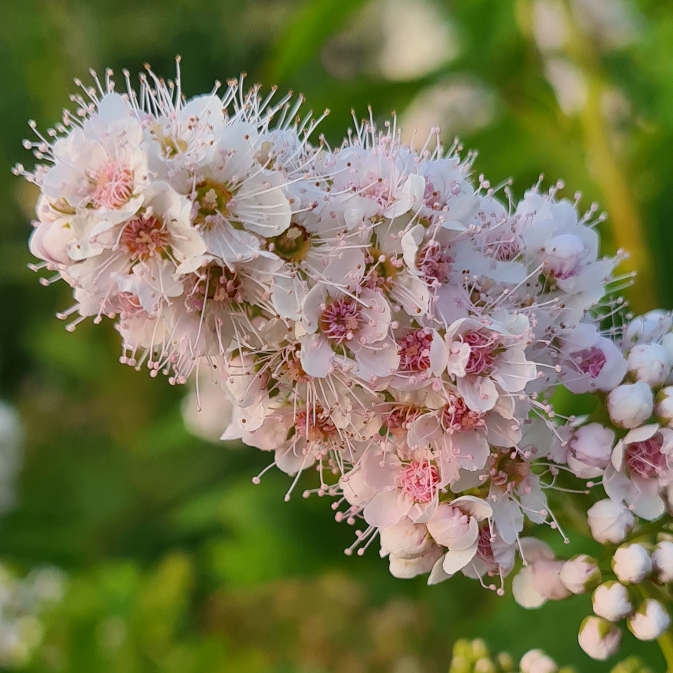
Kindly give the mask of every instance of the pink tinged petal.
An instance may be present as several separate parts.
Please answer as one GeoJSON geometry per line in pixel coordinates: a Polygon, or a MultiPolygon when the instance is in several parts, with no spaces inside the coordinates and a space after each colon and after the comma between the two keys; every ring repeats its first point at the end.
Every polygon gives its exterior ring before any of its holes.
{"type": "Polygon", "coordinates": [[[409,269],[416,269],[416,255],[425,235],[425,229],[422,225],[417,224],[404,234],[401,240],[401,245],[404,262],[409,269]]]}
{"type": "Polygon", "coordinates": [[[363,511],[363,515],[367,523],[372,526],[381,527],[393,526],[406,516],[411,508],[412,502],[403,496],[402,492],[396,489],[379,493],[376,495],[363,511]]]}
{"type": "Polygon", "coordinates": [[[518,534],[523,528],[524,517],[518,504],[508,497],[502,497],[494,504],[493,511],[493,516],[498,532],[504,541],[508,544],[512,544],[518,539],[518,534]]]}
{"type": "Polygon", "coordinates": [[[644,441],[654,436],[659,429],[659,425],[655,424],[648,424],[629,431],[623,439],[625,445],[632,443],[644,441]]]}
{"type": "Polygon", "coordinates": [[[461,468],[470,471],[480,470],[485,466],[490,454],[490,448],[486,439],[483,434],[474,431],[453,434],[450,439],[450,444],[455,454],[457,449],[456,459],[461,468]]]}
{"type": "Polygon", "coordinates": [[[515,599],[518,604],[527,609],[535,609],[541,607],[547,600],[537,592],[533,585],[533,574],[531,565],[523,568],[514,578],[512,584],[512,591],[515,599]]]}
{"type": "Polygon", "coordinates": [[[291,448],[277,450],[275,456],[275,464],[281,471],[291,476],[298,472],[311,467],[315,461],[313,456],[303,455],[297,448],[289,447],[291,448]]]}
{"type": "Polygon", "coordinates": [[[461,496],[453,500],[450,504],[454,507],[459,507],[461,511],[469,514],[479,522],[480,522],[492,516],[493,512],[492,507],[484,500],[475,496],[467,495],[465,496],[461,496]]]}
{"type": "Polygon", "coordinates": [[[522,557],[527,563],[531,564],[539,560],[551,561],[555,559],[555,554],[548,544],[534,537],[525,537],[520,539],[520,546],[522,557]]]}
{"type": "Polygon", "coordinates": [[[428,311],[430,296],[429,292],[425,283],[417,277],[407,272],[403,272],[396,278],[390,293],[392,300],[402,305],[405,312],[411,316],[418,316],[425,315],[428,311]]]}
{"type": "Polygon", "coordinates": [[[382,378],[390,376],[397,370],[400,361],[400,357],[392,342],[379,343],[369,348],[360,348],[355,351],[355,358],[358,364],[357,374],[362,381],[371,381],[372,377],[382,378]]]}
{"type": "Polygon", "coordinates": [[[365,263],[363,251],[359,249],[350,249],[339,251],[337,249],[331,258],[329,263],[323,272],[323,276],[332,284],[338,288],[344,290],[353,290],[357,288],[364,272],[365,263]]]}
{"type": "Polygon", "coordinates": [[[469,344],[465,343],[451,342],[449,340],[447,352],[447,373],[451,376],[459,378],[465,377],[466,373],[465,370],[470,356],[471,350],[469,344]]]}
{"type": "Polygon", "coordinates": [[[466,376],[457,380],[457,387],[460,394],[469,408],[475,411],[486,412],[494,407],[498,398],[498,392],[495,384],[489,377],[466,376]]]}
{"type": "Polygon", "coordinates": [[[442,568],[447,575],[452,575],[466,567],[475,557],[477,550],[477,546],[476,544],[471,547],[458,551],[453,551],[449,550],[445,555],[442,568]]]}
{"type": "Polygon", "coordinates": [[[407,515],[410,519],[416,523],[427,523],[433,516],[439,504],[436,497],[428,503],[413,503],[407,515]]]}
{"type": "Polygon", "coordinates": [[[441,556],[435,563],[433,567],[428,579],[428,585],[434,585],[439,583],[449,578],[451,575],[447,574],[443,569],[444,556],[441,556]]]}
{"type": "Polygon", "coordinates": [[[236,214],[240,219],[246,229],[266,237],[271,237],[279,235],[289,227],[291,222],[291,207],[281,187],[281,177],[276,175],[262,175],[260,180],[246,180],[236,194],[235,199],[237,205],[236,214]]]}
{"type": "Polygon", "coordinates": [[[621,471],[624,464],[625,448],[626,448],[623,440],[620,440],[615,447],[612,453],[611,460],[612,465],[616,471],[621,471]]]}
{"type": "Polygon", "coordinates": [[[328,341],[321,334],[308,334],[302,338],[300,359],[303,370],[310,376],[319,378],[323,378],[327,376],[332,365],[334,357],[334,353],[328,341]]]}
{"type": "Polygon", "coordinates": [[[395,488],[395,480],[397,476],[401,471],[401,465],[399,459],[393,454],[389,452],[384,455],[379,454],[373,450],[369,450],[363,457],[361,462],[362,468],[362,474],[365,482],[378,491],[389,490],[395,488]]]}
{"type": "Polygon", "coordinates": [[[423,554],[410,559],[402,558],[394,554],[390,554],[390,571],[393,576],[402,579],[410,578],[422,574],[430,572],[436,562],[442,556],[442,550],[437,547],[433,547],[423,554]]]}
{"type": "Polygon", "coordinates": [[[208,253],[226,262],[232,263],[249,261],[259,256],[259,239],[245,231],[234,229],[228,222],[220,221],[211,228],[200,232],[208,253]]]}
{"type": "MultiPolygon", "coordinates": [[[[374,343],[385,339],[388,334],[391,318],[391,311],[389,303],[386,299],[380,292],[366,289],[361,292],[360,297],[362,304],[360,311],[363,320],[363,324],[358,331],[356,338],[359,341],[363,340],[366,343],[374,343]]],[[[351,347],[355,346],[354,342],[351,347]]]]}
{"type": "Polygon", "coordinates": [[[318,329],[322,307],[326,300],[326,292],[324,287],[320,284],[316,284],[307,294],[304,299],[301,307],[302,319],[302,325],[307,332],[312,333],[317,331],[318,329]]]}
{"type": "Polygon", "coordinates": [[[298,322],[301,318],[301,313],[300,308],[305,296],[305,284],[296,276],[286,276],[279,275],[275,279],[271,288],[271,298],[273,305],[279,316],[298,322]]]}
{"type": "Polygon", "coordinates": [[[266,417],[260,428],[252,432],[247,432],[244,427],[243,439],[244,443],[252,447],[265,451],[276,450],[284,444],[287,440],[288,432],[292,424],[292,417],[287,414],[283,415],[274,413],[266,417]]]}
{"type": "Polygon", "coordinates": [[[498,359],[498,365],[494,377],[505,391],[512,392],[517,392],[523,390],[527,383],[536,378],[536,368],[535,364],[527,361],[523,350],[519,348],[508,348],[498,359]]]}
{"type": "Polygon", "coordinates": [[[663,515],[665,510],[664,502],[659,493],[659,485],[658,480],[653,478],[647,479],[637,475],[633,475],[632,480],[637,490],[637,496],[632,503],[632,511],[639,517],[648,521],[653,521],[663,515]]]}
{"type": "Polygon", "coordinates": [[[434,375],[439,375],[447,367],[448,361],[448,351],[445,342],[439,334],[435,331],[433,331],[433,338],[430,350],[430,368],[434,375]]]}
{"type": "Polygon", "coordinates": [[[409,447],[413,449],[428,447],[432,442],[437,440],[442,434],[437,418],[429,414],[425,414],[414,421],[409,429],[407,439],[409,447]]]}

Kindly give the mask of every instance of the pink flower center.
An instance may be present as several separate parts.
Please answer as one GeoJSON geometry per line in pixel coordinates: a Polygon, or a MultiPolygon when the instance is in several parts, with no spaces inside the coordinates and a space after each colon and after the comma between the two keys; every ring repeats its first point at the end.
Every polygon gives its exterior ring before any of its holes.
{"type": "Polygon", "coordinates": [[[296,412],[295,419],[296,436],[305,438],[310,442],[326,442],[338,434],[336,427],[322,408],[318,406],[313,410],[301,409],[296,412]]]}
{"type": "Polygon", "coordinates": [[[491,533],[489,528],[486,526],[479,530],[477,545],[477,555],[484,561],[490,564],[495,564],[494,556],[491,543],[491,533]]]}
{"type": "Polygon", "coordinates": [[[428,461],[413,461],[405,465],[399,478],[399,485],[404,493],[417,503],[426,503],[431,501],[436,495],[438,488],[438,484],[440,480],[438,468],[428,461]]]}
{"type": "Polygon", "coordinates": [[[134,294],[130,292],[121,292],[114,297],[113,306],[114,310],[119,313],[121,320],[128,319],[137,315],[144,311],[140,303],[140,299],[134,294]]]}
{"type": "Polygon", "coordinates": [[[292,348],[288,351],[285,363],[288,377],[291,381],[298,382],[308,382],[310,377],[306,373],[301,365],[298,348],[292,348]]]}
{"type": "Polygon", "coordinates": [[[516,258],[520,251],[520,246],[518,241],[515,237],[509,240],[498,241],[487,246],[486,252],[499,261],[510,261],[516,258]]]}
{"type": "Polygon", "coordinates": [[[443,407],[440,418],[441,424],[445,431],[451,434],[458,432],[468,431],[483,427],[485,427],[486,423],[482,415],[478,412],[468,409],[463,399],[454,395],[450,395],[449,402],[443,407]]]}
{"type": "Polygon", "coordinates": [[[437,286],[445,284],[449,281],[449,277],[453,263],[453,259],[446,248],[443,249],[439,242],[435,241],[428,241],[419,251],[416,264],[418,269],[426,283],[431,286],[437,286]]]}
{"type": "Polygon", "coordinates": [[[131,197],[133,192],[134,178],[132,171],[128,166],[116,163],[108,159],[97,177],[95,189],[92,198],[92,203],[97,208],[117,209],[124,205],[131,197]]]}
{"type": "Polygon", "coordinates": [[[387,207],[390,202],[394,200],[391,194],[390,184],[388,180],[377,176],[373,173],[368,173],[365,179],[370,181],[366,187],[360,191],[361,195],[374,201],[382,208],[387,207]]]}
{"type": "Polygon", "coordinates": [[[416,407],[409,405],[396,405],[389,413],[385,421],[387,429],[395,436],[402,436],[407,432],[412,422],[421,415],[421,410],[416,407]]]}
{"type": "Polygon", "coordinates": [[[208,301],[213,301],[221,307],[230,305],[232,302],[241,303],[243,299],[241,279],[236,272],[225,266],[212,265],[204,270],[191,275],[186,282],[187,289],[185,303],[188,310],[199,312],[203,311],[208,301]]]}
{"type": "Polygon", "coordinates": [[[420,372],[426,370],[430,367],[430,349],[433,341],[432,332],[426,329],[407,330],[397,341],[400,360],[399,370],[407,372],[420,372]]]}
{"type": "Polygon", "coordinates": [[[159,256],[168,245],[169,235],[160,219],[153,216],[136,216],[127,223],[122,233],[120,243],[129,251],[132,261],[146,260],[153,256],[159,256]]]}
{"type": "Polygon", "coordinates": [[[348,297],[332,300],[325,308],[322,312],[319,321],[320,329],[325,336],[337,344],[341,344],[354,338],[354,334],[360,327],[362,320],[359,307],[355,299],[348,297]]]}
{"type": "Polygon", "coordinates": [[[606,357],[604,353],[600,348],[594,346],[571,354],[571,358],[575,363],[579,371],[584,374],[588,374],[592,378],[596,378],[601,372],[606,362],[606,357]]]}
{"type": "Polygon", "coordinates": [[[657,477],[664,471],[667,465],[666,457],[661,451],[663,440],[660,434],[656,435],[646,440],[639,442],[635,442],[628,445],[625,454],[625,461],[630,471],[635,473],[645,478],[657,477]]]}
{"type": "Polygon", "coordinates": [[[496,346],[495,336],[488,336],[480,332],[474,331],[466,333],[463,337],[463,341],[470,346],[470,352],[465,370],[469,374],[473,374],[479,376],[487,376],[493,373],[495,368],[494,364],[495,356],[493,352],[496,346]]]}

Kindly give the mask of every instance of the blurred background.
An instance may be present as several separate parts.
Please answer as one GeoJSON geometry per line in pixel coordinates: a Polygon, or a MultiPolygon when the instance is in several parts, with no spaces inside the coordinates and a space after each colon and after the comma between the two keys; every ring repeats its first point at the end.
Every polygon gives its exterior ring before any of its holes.
{"type": "MultiPolygon", "coordinates": [[[[495,184],[512,177],[518,197],[544,173],[548,185],[563,177],[568,197],[581,190],[585,207],[597,200],[609,216],[603,228],[605,252],[626,248],[632,253],[623,270],[640,269],[637,285],[626,293],[635,312],[673,303],[673,3],[657,0],[0,0],[0,302],[0,399],[0,520],[0,670],[78,673],[432,673],[448,671],[452,644],[457,638],[481,636],[518,656],[535,646],[581,671],[610,671],[613,665],[589,661],[576,644],[577,627],[590,608],[584,596],[528,612],[460,577],[436,587],[392,578],[374,549],[362,558],[344,557],[353,529],[335,523],[327,502],[298,497],[285,505],[286,476],[270,472],[256,488],[250,480],[267,463],[264,454],[214,442],[207,420],[188,412],[189,432],[180,413],[187,392],[117,364],[118,338],[109,325],[84,325],[70,335],[53,314],[69,306],[68,288],[62,283],[43,288],[28,268],[27,242],[35,192],[8,171],[15,162],[32,163],[20,144],[32,117],[45,129],[58,119],[78,76],[86,80],[88,68],[140,71],[148,61],[159,74],[170,78],[179,53],[187,96],[210,90],[214,81],[247,72],[250,81],[305,93],[312,110],[331,110],[321,129],[330,142],[340,142],[353,108],[360,117],[371,104],[378,118],[396,111],[409,137],[439,125],[448,144],[458,135],[466,149],[480,150],[474,169],[495,184]]],[[[628,638],[621,654],[639,654],[655,673],[664,669],[657,649],[628,638]]],[[[592,546],[580,534],[565,553],[592,546]]],[[[579,515],[565,506],[561,517],[575,526],[579,515]]]]}

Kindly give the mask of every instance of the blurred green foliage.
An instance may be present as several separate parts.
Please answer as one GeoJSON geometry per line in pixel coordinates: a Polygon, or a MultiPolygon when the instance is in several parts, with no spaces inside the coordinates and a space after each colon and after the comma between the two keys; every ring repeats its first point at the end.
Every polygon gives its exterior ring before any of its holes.
{"type": "MultiPolygon", "coordinates": [[[[535,646],[581,671],[609,671],[612,665],[588,661],[575,642],[577,629],[590,604],[584,596],[528,612],[460,577],[436,587],[392,578],[374,549],[363,558],[346,559],[342,554],[354,531],[336,523],[326,502],[296,498],[284,505],[285,476],[270,473],[257,488],[249,482],[268,460],[260,453],[196,440],[183,429],[179,408],[184,392],[117,364],[117,336],[109,326],[84,325],[69,335],[52,315],[68,306],[68,289],[62,283],[43,289],[25,267],[30,258],[26,248],[34,191],[8,174],[13,162],[31,163],[21,145],[29,117],[50,126],[67,104],[74,76],[86,77],[87,68],[139,71],[147,60],[164,77],[174,73],[174,56],[181,53],[186,94],[210,90],[214,81],[249,72],[249,79],[303,92],[314,111],[332,110],[320,129],[330,143],[339,143],[353,107],[360,116],[370,104],[383,117],[395,109],[402,119],[425,101],[444,97],[454,107],[466,91],[478,95],[470,110],[449,115],[447,134],[460,133],[464,147],[480,149],[474,173],[484,173],[494,185],[512,176],[518,196],[542,174],[565,177],[569,196],[581,189],[586,205],[597,199],[611,216],[603,228],[606,252],[628,243],[643,277],[630,297],[634,310],[673,305],[673,271],[668,259],[673,242],[673,6],[665,0],[585,2],[625,8],[630,34],[618,44],[610,43],[607,18],[586,27],[565,0],[554,2],[570,17],[564,42],[550,50],[540,43],[539,9],[532,0],[424,0],[343,0],[0,0],[0,163],[6,175],[0,182],[0,297],[0,393],[18,406],[27,427],[26,464],[19,484],[19,506],[0,523],[0,557],[21,573],[46,562],[62,567],[70,577],[65,601],[44,615],[44,640],[26,671],[79,673],[295,673],[382,671],[432,673],[448,670],[453,641],[478,636],[516,656],[535,646]],[[411,75],[390,75],[380,54],[406,54],[405,31],[385,32],[403,8],[411,19],[430,5],[434,23],[447,26],[448,56],[411,75]],[[580,103],[570,110],[549,76],[552,59],[559,59],[580,76],[580,103]]],[[[622,655],[637,654],[655,670],[663,670],[659,653],[627,636],[622,655]]],[[[566,510],[562,520],[574,522],[578,513],[566,510]]],[[[570,551],[588,544],[575,538],[570,551]]]]}

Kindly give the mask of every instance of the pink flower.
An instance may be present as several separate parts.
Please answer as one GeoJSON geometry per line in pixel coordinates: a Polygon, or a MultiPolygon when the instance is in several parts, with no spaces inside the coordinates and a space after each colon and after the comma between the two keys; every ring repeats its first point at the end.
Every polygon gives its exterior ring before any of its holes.
{"type": "Polygon", "coordinates": [[[618,502],[625,502],[637,516],[653,521],[664,513],[664,502],[660,494],[661,487],[670,483],[673,448],[673,431],[651,424],[631,430],[623,439],[618,442],[613,452],[611,464],[607,468],[604,479],[604,487],[609,497],[618,502]]]}
{"type": "Polygon", "coordinates": [[[382,454],[372,449],[367,452],[362,460],[362,472],[366,483],[376,490],[376,494],[363,510],[363,516],[370,525],[380,527],[393,526],[406,516],[416,523],[428,521],[438,506],[440,491],[447,483],[450,473],[445,462],[441,458],[437,461],[430,452],[422,451],[395,450],[392,445],[384,445],[386,451],[382,454]]]}
{"type": "Polygon", "coordinates": [[[493,510],[486,502],[473,496],[461,496],[450,502],[441,503],[427,523],[427,530],[434,540],[447,549],[440,567],[447,577],[453,575],[470,563],[478,552],[479,530],[479,524],[491,516],[493,510]]]}

